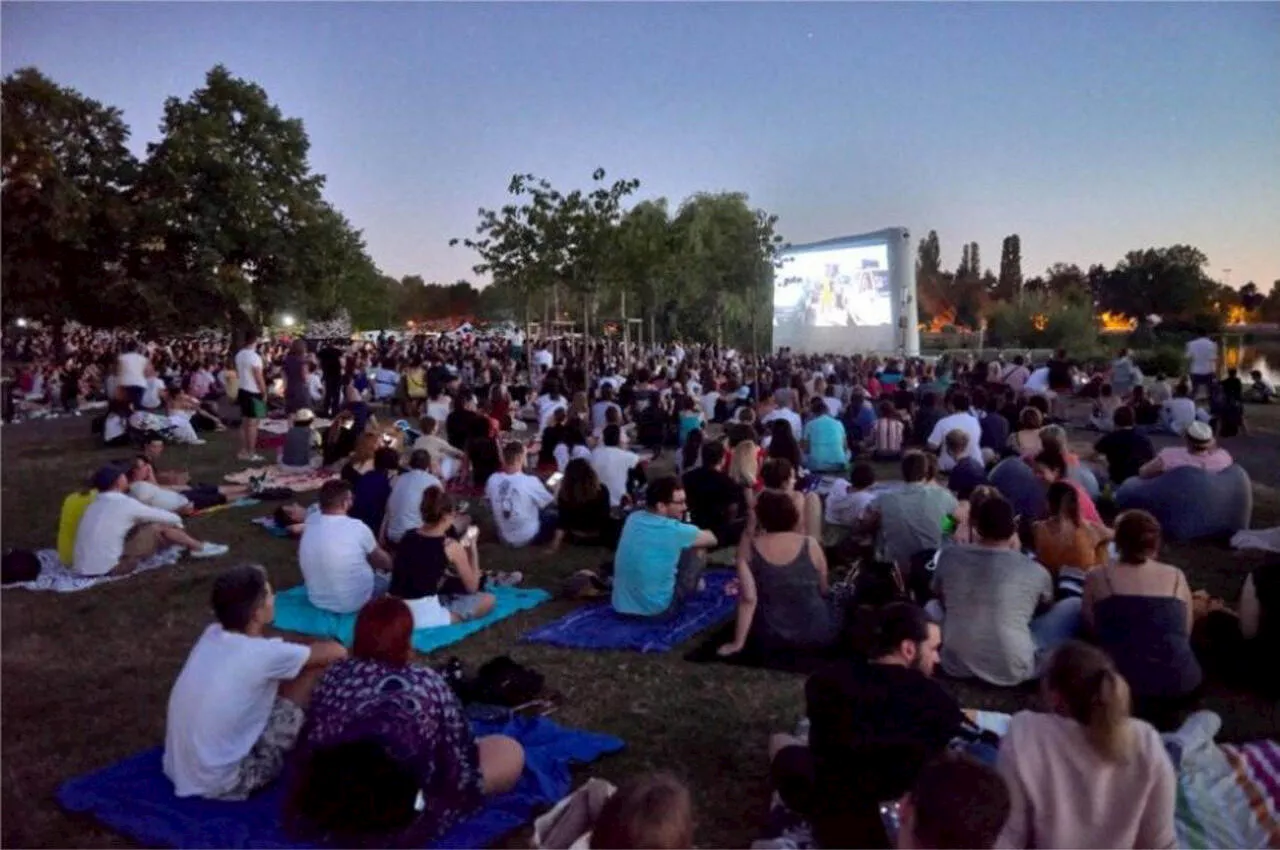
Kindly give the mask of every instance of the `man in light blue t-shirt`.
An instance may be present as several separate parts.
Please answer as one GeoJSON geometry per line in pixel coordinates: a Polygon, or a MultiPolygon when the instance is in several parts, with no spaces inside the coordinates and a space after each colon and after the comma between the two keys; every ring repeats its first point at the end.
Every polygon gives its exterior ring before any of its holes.
{"type": "Polygon", "coordinates": [[[838,420],[831,416],[823,397],[814,397],[810,402],[811,420],[804,426],[802,446],[805,452],[805,466],[812,471],[841,471],[845,469],[850,457],[844,425],[838,420]]]}
{"type": "Polygon", "coordinates": [[[615,555],[612,606],[621,614],[644,617],[664,617],[677,611],[682,600],[697,591],[704,565],[703,551],[718,545],[714,534],[681,520],[687,509],[686,495],[678,479],[672,475],[651,481],[646,490],[646,510],[633,512],[626,520],[615,555]]]}

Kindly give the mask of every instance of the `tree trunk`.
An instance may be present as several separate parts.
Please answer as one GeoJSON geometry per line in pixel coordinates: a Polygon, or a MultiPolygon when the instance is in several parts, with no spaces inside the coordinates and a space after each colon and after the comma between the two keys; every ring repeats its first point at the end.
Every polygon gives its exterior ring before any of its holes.
{"type": "Polygon", "coordinates": [[[649,341],[650,346],[654,345],[656,338],[656,308],[651,308],[649,318],[649,330],[650,334],[649,341]]]}

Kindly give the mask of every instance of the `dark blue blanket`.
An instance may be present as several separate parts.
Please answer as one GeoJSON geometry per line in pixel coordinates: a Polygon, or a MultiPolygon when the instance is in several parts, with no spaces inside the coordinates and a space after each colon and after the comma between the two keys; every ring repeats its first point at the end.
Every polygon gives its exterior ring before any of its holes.
{"type": "MultiPolygon", "coordinates": [[[[88,775],[67,781],[58,791],[59,803],[70,812],[86,813],[142,845],[183,848],[291,848],[305,845],[292,844],[283,832],[280,821],[283,788],[279,782],[244,802],[223,802],[174,796],[172,784],[161,770],[162,749],[155,748],[88,775]]],[[[617,737],[564,728],[544,718],[516,718],[504,724],[473,723],[476,735],[505,734],[520,740],[526,751],[526,768],[515,791],[489,801],[485,808],[453,828],[431,846],[439,847],[485,847],[529,821],[537,807],[550,805],[567,795],[571,789],[570,763],[588,763],[625,746],[617,737]]]]}
{"type": "Polygon", "coordinates": [[[705,590],[688,598],[677,615],[670,620],[656,621],[625,617],[615,612],[608,602],[585,606],[561,618],[534,630],[523,637],[521,642],[546,644],[569,648],[616,650],[631,650],[646,653],[666,652],[704,630],[720,624],[734,614],[738,597],[724,595],[725,584],[735,576],[732,571],[720,570],[706,573],[705,590]]]}

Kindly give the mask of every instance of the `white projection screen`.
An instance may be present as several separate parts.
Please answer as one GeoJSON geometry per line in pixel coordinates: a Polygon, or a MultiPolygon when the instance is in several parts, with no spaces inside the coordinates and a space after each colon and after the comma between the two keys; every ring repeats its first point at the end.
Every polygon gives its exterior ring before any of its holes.
{"type": "Polygon", "coordinates": [[[892,228],[872,233],[789,247],[780,252],[781,266],[774,271],[772,345],[775,350],[784,347],[798,353],[877,353],[914,355],[919,353],[914,268],[909,233],[905,228],[892,228]]]}

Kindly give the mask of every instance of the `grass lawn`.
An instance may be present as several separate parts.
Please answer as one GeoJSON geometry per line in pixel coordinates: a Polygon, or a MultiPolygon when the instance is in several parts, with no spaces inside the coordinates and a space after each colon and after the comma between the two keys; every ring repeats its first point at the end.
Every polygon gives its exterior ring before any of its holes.
{"type": "MultiPolygon", "coordinates": [[[[225,511],[187,523],[196,536],[232,545],[230,556],[214,561],[191,561],[100,588],[65,595],[9,590],[0,595],[3,650],[0,660],[0,742],[3,746],[3,824],[0,839],[5,846],[128,846],[123,838],[60,811],[52,795],[60,782],[162,742],[168,690],[195,638],[210,619],[207,601],[213,576],[229,564],[246,561],[263,563],[278,589],[300,584],[294,542],[272,538],[248,520],[268,510],[264,507],[225,511]]],[[[517,645],[520,634],[569,610],[573,603],[556,601],[519,615],[443,651],[474,665],[503,652],[545,673],[548,687],[563,692],[567,701],[555,718],[563,723],[619,735],[627,741],[627,750],[589,769],[613,782],[643,771],[667,769],[684,778],[697,798],[700,846],[742,847],[757,837],[768,806],[766,744],[769,733],[791,728],[803,710],[802,677],[681,660],[686,647],[665,655],[584,652],[517,645]]],[[[104,460],[128,454],[96,449],[85,419],[8,425],[2,431],[3,546],[33,548],[53,546],[61,499],[104,460]]],[[[1280,408],[1252,409],[1253,435],[1227,443],[1256,481],[1255,528],[1280,524],[1280,408]]],[[[1185,568],[1193,586],[1235,602],[1246,572],[1259,559],[1215,545],[1169,546],[1164,558],[1185,568]]],[[[606,559],[604,550],[570,549],[556,556],[503,549],[487,532],[480,554],[485,569],[524,570],[527,584],[554,590],[573,571],[606,559]]],[[[1223,715],[1225,741],[1280,736],[1280,708],[1249,696],[1211,688],[1205,703],[1223,715]]],[[[195,480],[214,482],[236,467],[232,439],[223,436],[202,447],[168,448],[166,467],[189,467],[195,480]]],[[[1031,703],[1032,693],[948,683],[964,705],[1012,712],[1031,703]]],[[[527,846],[527,834],[512,837],[509,846],[527,846]]]]}

